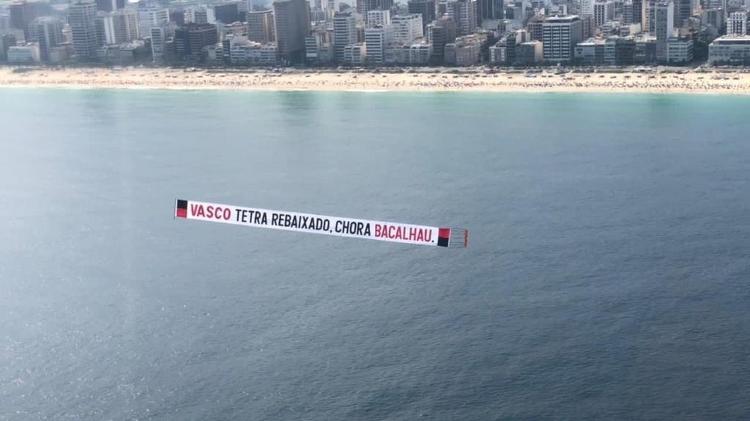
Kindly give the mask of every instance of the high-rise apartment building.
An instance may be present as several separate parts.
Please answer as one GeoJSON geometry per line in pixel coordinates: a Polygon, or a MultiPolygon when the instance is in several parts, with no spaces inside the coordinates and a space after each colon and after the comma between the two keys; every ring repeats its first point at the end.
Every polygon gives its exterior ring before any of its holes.
{"type": "Polygon", "coordinates": [[[114,25],[114,17],[109,13],[99,11],[95,20],[96,32],[97,46],[102,47],[100,46],[116,44],[114,25]]]}
{"type": "Polygon", "coordinates": [[[428,34],[428,39],[432,46],[432,53],[430,59],[431,64],[439,65],[444,63],[444,57],[445,45],[454,42],[456,38],[456,26],[454,21],[448,17],[442,17],[427,26],[428,34]]]}
{"type": "Polygon", "coordinates": [[[367,63],[373,65],[379,65],[384,63],[386,42],[387,36],[385,27],[381,26],[370,27],[365,29],[365,42],[367,59],[367,63]]]}
{"type": "Polygon", "coordinates": [[[300,63],[304,61],[305,53],[305,37],[310,33],[310,15],[308,2],[304,0],[277,0],[273,2],[275,35],[279,53],[283,59],[289,62],[300,63]]]}
{"type": "Polygon", "coordinates": [[[10,29],[11,29],[10,22],[10,18],[9,14],[5,13],[0,13],[0,32],[4,33],[10,29]]]}
{"type": "Polygon", "coordinates": [[[741,11],[730,13],[727,23],[727,35],[736,36],[742,36],[747,35],[747,22],[748,16],[747,12],[741,11]]]}
{"type": "Polygon", "coordinates": [[[239,21],[239,3],[235,2],[228,2],[230,3],[218,4],[213,7],[215,19],[220,22],[225,24],[229,24],[234,22],[239,21]]]}
{"type": "Polygon", "coordinates": [[[275,41],[274,18],[272,10],[265,10],[263,11],[248,11],[246,15],[248,30],[248,39],[255,42],[266,43],[275,41]]]}
{"type": "Polygon", "coordinates": [[[92,1],[88,0],[78,0],[70,5],[68,19],[72,34],[74,51],[78,59],[84,61],[91,60],[96,58],[97,39],[96,34],[96,23],[97,5],[92,1]]]}
{"type": "Polygon", "coordinates": [[[38,42],[41,61],[45,62],[49,61],[49,55],[50,49],[58,46],[63,43],[63,33],[62,35],[63,24],[60,20],[54,17],[42,17],[35,19],[32,25],[35,38],[38,42]]]}
{"type": "Polygon", "coordinates": [[[607,0],[597,0],[594,4],[594,23],[597,28],[603,25],[614,18],[614,2],[607,0]]]}
{"type": "Polygon", "coordinates": [[[633,4],[632,0],[625,0],[622,4],[621,24],[625,25],[629,25],[633,24],[633,4]]]}
{"type": "Polygon", "coordinates": [[[208,46],[215,45],[218,41],[217,27],[212,24],[199,24],[191,23],[176,29],[174,38],[175,46],[175,51],[179,59],[186,60],[190,62],[200,62],[203,58],[203,48],[208,46]]]}
{"type": "Polygon", "coordinates": [[[344,53],[346,46],[357,42],[356,17],[350,12],[337,12],[334,16],[333,21],[334,37],[333,41],[334,47],[334,61],[337,63],[344,63],[344,53]]]}
{"type": "Polygon", "coordinates": [[[198,7],[191,7],[184,10],[184,23],[186,24],[190,23],[201,24],[215,24],[216,21],[213,7],[200,6],[198,7]]]}
{"type": "Polygon", "coordinates": [[[151,41],[152,57],[154,63],[161,63],[164,59],[165,47],[168,35],[167,25],[162,25],[160,26],[152,26],[150,32],[151,41]]]}
{"type": "Polygon", "coordinates": [[[23,0],[10,3],[8,7],[9,13],[9,19],[10,27],[16,29],[23,31],[25,39],[29,39],[32,38],[33,31],[30,26],[37,17],[43,16],[49,12],[49,4],[45,2],[30,1],[23,0]]]}
{"type": "Polygon", "coordinates": [[[674,5],[672,1],[656,3],[654,11],[654,31],[657,39],[656,46],[656,60],[662,62],[667,62],[667,42],[673,35],[675,25],[674,10],[674,5]]]}
{"type": "Polygon", "coordinates": [[[436,0],[409,0],[407,4],[408,13],[413,14],[418,14],[422,15],[423,31],[426,31],[426,26],[432,22],[436,19],[436,0]]]}
{"type": "Polygon", "coordinates": [[[330,64],[333,58],[332,38],[333,40],[332,30],[329,30],[324,27],[319,27],[312,30],[310,35],[305,38],[305,49],[306,63],[311,65],[330,64]]]}
{"type": "Polygon", "coordinates": [[[124,9],[109,13],[99,12],[96,19],[97,45],[115,45],[129,42],[140,38],[140,28],[136,11],[131,9],[124,9]]]}
{"type": "Polygon", "coordinates": [[[656,0],[644,0],[642,4],[642,19],[641,23],[643,32],[647,32],[653,34],[655,30],[654,26],[655,18],[655,12],[656,0]]]}
{"type": "Polygon", "coordinates": [[[580,15],[582,18],[585,17],[593,17],[594,13],[594,1],[596,0],[580,0],[580,15]]]}
{"type": "Polygon", "coordinates": [[[477,21],[476,17],[477,13],[477,4],[476,0],[449,0],[446,4],[446,15],[452,18],[456,24],[458,36],[472,34],[476,26],[477,21]]]}
{"type": "Polygon", "coordinates": [[[504,19],[504,0],[479,0],[478,5],[477,22],[481,25],[482,20],[489,19],[504,19]]]}
{"type": "Polygon", "coordinates": [[[633,24],[642,23],[643,4],[643,0],[631,0],[632,7],[631,12],[631,21],[633,24]]]}
{"type": "Polygon", "coordinates": [[[7,55],[9,48],[17,45],[17,42],[15,36],[11,34],[0,35],[0,62],[7,60],[7,55]]]}
{"type": "Polygon", "coordinates": [[[579,17],[575,15],[559,17],[557,16],[547,18],[543,25],[543,56],[545,61],[549,63],[570,63],[573,59],[573,54],[575,45],[582,40],[582,36],[583,30],[581,21],[579,17]]]}
{"type": "Polygon", "coordinates": [[[675,24],[673,1],[669,0],[668,2],[660,2],[655,5],[655,20],[654,24],[657,41],[665,41],[673,35],[675,24]]]}
{"type": "Polygon", "coordinates": [[[152,27],[159,27],[168,24],[170,21],[170,16],[169,9],[163,8],[151,8],[147,9],[138,9],[139,33],[144,36],[150,35],[152,27]]]}
{"type": "Polygon", "coordinates": [[[366,21],[368,27],[373,27],[391,25],[391,16],[389,10],[371,10],[367,12],[366,21]]]}
{"type": "Polygon", "coordinates": [[[543,38],[543,26],[545,17],[541,15],[537,15],[528,20],[527,26],[527,30],[530,36],[530,40],[537,40],[541,41],[543,38]]]}
{"type": "Polygon", "coordinates": [[[366,16],[368,11],[373,10],[390,10],[393,6],[393,0],[356,0],[356,10],[360,15],[366,16]]]}
{"type": "Polygon", "coordinates": [[[111,12],[120,9],[124,9],[126,2],[126,0],[96,0],[96,6],[98,11],[107,12],[111,12]]]}
{"type": "Polygon", "coordinates": [[[424,35],[422,21],[422,16],[419,14],[409,14],[407,15],[399,15],[395,16],[391,19],[393,32],[393,40],[395,43],[404,45],[413,43],[418,38],[422,38],[424,35]]]}
{"type": "Polygon", "coordinates": [[[681,27],[692,15],[693,4],[693,0],[675,0],[674,5],[674,21],[676,27],[681,27]]]}

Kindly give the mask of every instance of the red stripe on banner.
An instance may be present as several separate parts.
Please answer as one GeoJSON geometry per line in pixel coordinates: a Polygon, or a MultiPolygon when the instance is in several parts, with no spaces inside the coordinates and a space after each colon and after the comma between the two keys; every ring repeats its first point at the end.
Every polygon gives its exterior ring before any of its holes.
{"type": "Polygon", "coordinates": [[[182,218],[186,218],[187,216],[187,209],[178,209],[180,208],[176,209],[176,216],[182,218]]]}
{"type": "Polygon", "coordinates": [[[438,235],[439,237],[448,238],[450,237],[450,228],[439,228],[439,233],[438,235]]]}

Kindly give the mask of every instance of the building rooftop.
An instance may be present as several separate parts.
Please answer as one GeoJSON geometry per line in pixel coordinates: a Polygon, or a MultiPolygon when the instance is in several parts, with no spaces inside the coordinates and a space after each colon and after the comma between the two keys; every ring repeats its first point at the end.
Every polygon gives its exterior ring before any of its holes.
{"type": "Polygon", "coordinates": [[[565,16],[557,16],[547,17],[544,23],[566,23],[575,21],[580,19],[578,15],[569,15],[565,16]]]}
{"type": "Polygon", "coordinates": [[[750,35],[726,35],[717,38],[710,44],[722,44],[726,45],[733,44],[750,44],[750,35]]]}
{"type": "Polygon", "coordinates": [[[589,38],[584,41],[577,43],[577,45],[582,46],[591,46],[598,45],[596,44],[602,45],[605,43],[605,39],[599,38],[595,38],[591,37],[593,38],[589,38]]]}

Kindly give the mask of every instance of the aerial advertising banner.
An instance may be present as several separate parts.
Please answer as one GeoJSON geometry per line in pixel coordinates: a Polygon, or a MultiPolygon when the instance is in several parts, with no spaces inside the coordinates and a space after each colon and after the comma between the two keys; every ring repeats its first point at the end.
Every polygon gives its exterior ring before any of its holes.
{"type": "Polygon", "coordinates": [[[175,217],[180,218],[289,231],[303,232],[345,237],[369,239],[419,245],[459,248],[465,248],[468,244],[468,231],[464,229],[416,225],[312,214],[254,208],[178,199],[175,208],[175,217]]]}

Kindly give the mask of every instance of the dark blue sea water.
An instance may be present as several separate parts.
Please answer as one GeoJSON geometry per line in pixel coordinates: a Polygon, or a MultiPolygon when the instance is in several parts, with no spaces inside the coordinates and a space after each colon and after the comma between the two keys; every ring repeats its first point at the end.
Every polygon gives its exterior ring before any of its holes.
{"type": "Polygon", "coordinates": [[[76,419],[249,420],[750,419],[750,98],[716,96],[508,94],[273,93],[0,89],[0,420],[76,419]],[[255,229],[172,219],[176,197],[258,207],[423,224],[467,227],[472,232],[468,250],[442,249],[255,229]]]}

